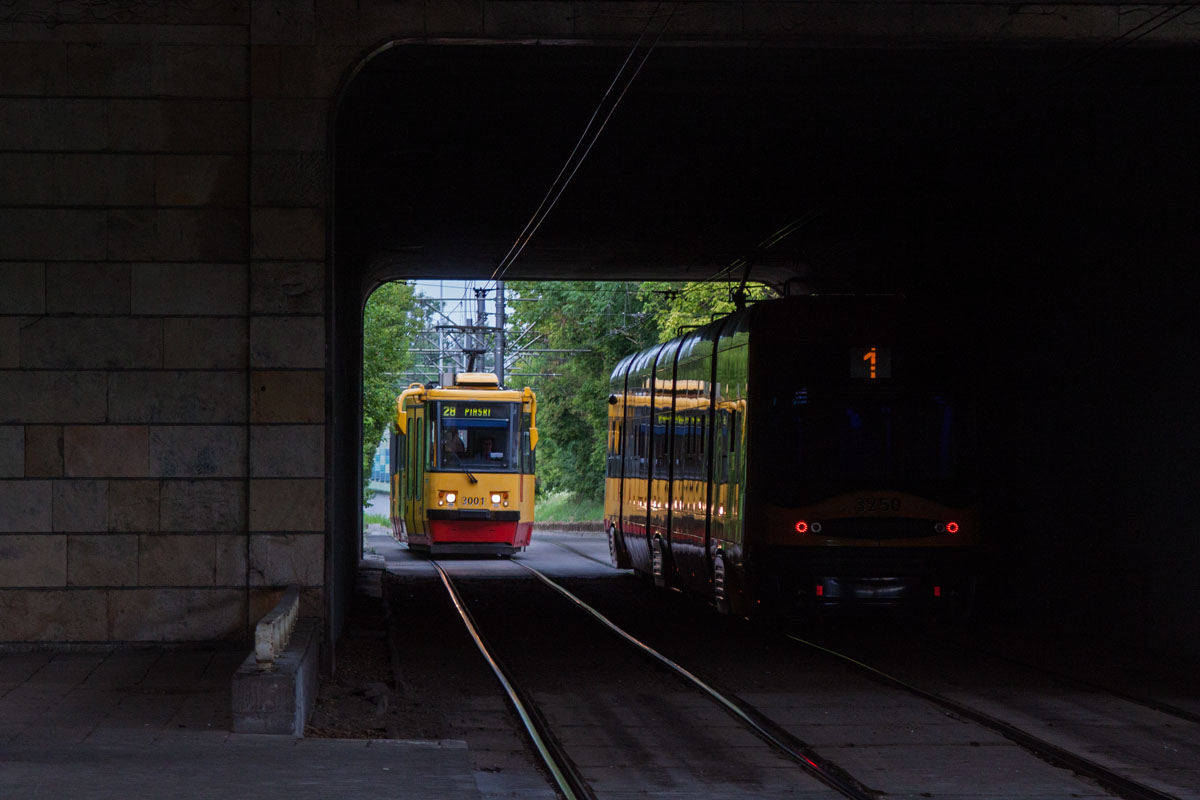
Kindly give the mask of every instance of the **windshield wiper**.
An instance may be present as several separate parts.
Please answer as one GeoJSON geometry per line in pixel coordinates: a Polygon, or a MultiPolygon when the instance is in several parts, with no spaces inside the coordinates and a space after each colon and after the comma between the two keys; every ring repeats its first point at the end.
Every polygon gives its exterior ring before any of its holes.
{"type": "Polygon", "coordinates": [[[465,464],[457,452],[452,449],[448,451],[456,459],[471,482],[473,484],[478,483],[477,478],[466,468],[465,464]]]}

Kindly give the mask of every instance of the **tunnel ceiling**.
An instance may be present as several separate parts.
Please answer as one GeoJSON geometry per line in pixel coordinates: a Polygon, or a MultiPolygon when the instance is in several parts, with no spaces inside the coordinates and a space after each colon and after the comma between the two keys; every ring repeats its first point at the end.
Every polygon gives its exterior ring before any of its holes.
{"type": "MultiPolygon", "coordinates": [[[[1196,52],[1185,48],[1052,47],[1043,49],[881,50],[660,46],[652,51],[583,164],[505,278],[592,279],[707,279],[737,259],[753,259],[751,277],[779,282],[792,278],[813,289],[890,290],[971,281],[985,271],[1008,270],[1021,279],[1045,279],[1048,264],[1064,271],[1079,270],[1113,248],[1135,248],[1143,232],[1185,217],[1199,175],[1191,153],[1200,131],[1196,52]],[[764,250],[757,246],[791,225],[795,232],[764,250]]],[[[337,262],[401,276],[489,277],[541,202],[630,50],[608,46],[399,45],[372,59],[349,85],[336,121],[335,242],[337,262]]]]}

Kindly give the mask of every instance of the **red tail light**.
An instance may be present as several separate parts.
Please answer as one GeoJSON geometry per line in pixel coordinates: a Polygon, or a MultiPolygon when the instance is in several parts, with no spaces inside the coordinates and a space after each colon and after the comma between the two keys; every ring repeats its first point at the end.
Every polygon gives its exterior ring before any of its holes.
{"type": "Polygon", "coordinates": [[[935,585],[933,588],[933,593],[934,597],[941,597],[941,587],[935,585]]]}
{"type": "Polygon", "coordinates": [[[815,596],[823,596],[823,589],[824,589],[823,585],[815,585],[815,596]]]}
{"type": "Polygon", "coordinates": [[[794,527],[797,532],[802,534],[807,533],[809,529],[809,524],[805,521],[797,521],[794,527]]]}
{"type": "Polygon", "coordinates": [[[946,529],[948,533],[954,534],[959,531],[959,525],[956,521],[951,521],[946,524],[946,529]]]}

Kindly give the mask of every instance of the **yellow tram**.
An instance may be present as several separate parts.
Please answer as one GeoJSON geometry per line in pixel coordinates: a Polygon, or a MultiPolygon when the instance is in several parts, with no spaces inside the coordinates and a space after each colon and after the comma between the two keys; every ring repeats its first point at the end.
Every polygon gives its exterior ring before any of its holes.
{"type": "Polygon", "coordinates": [[[530,542],[534,512],[535,449],[537,442],[535,394],[527,387],[520,391],[502,388],[494,373],[456,373],[445,387],[413,384],[399,395],[391,451],[391,519],[394,537],[414,550],[435,554],[495,554],[506,557],[525,548],[530,542]]]}

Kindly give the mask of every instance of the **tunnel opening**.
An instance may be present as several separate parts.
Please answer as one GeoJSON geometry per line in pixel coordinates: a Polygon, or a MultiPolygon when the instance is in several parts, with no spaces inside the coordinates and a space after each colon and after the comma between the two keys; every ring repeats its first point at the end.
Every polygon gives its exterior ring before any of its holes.
{"type": "MultiPolygon", "coordinates": [[[[1000,544],[992,563],[1006,591],[1004,612],[1086,626],[1149,650],[1195,656],[1196,553],[1187,493],[1197,477],[1195,375],[1182,367],[1196,289],[1195,164],[1188,153],[1200,126],[1196,65],[1185,48],[1124,49],[1099,54],[1071,48],[894,51],[677,47],[656,50],[568,191],[507,277],[534,279],[703,279],[794,222],[797,233],[755,259],[755,273],[811,291],[906,292],[944,303],[946,336],[960,320],[978,335],[978,389],[988,413],[986,501],[1000,544]]],[[[362,303],[375,285],[397,277],[488,278],[556,173],[628,48],[447,45],[394,46],[371,59],[345,87],[334,124],[334,230],[330,280],[331,404],[330,531],[328,565],[334,640],[339,595],[359,554],[360,509],[356,506],[361,330],[362,303]]]]}

